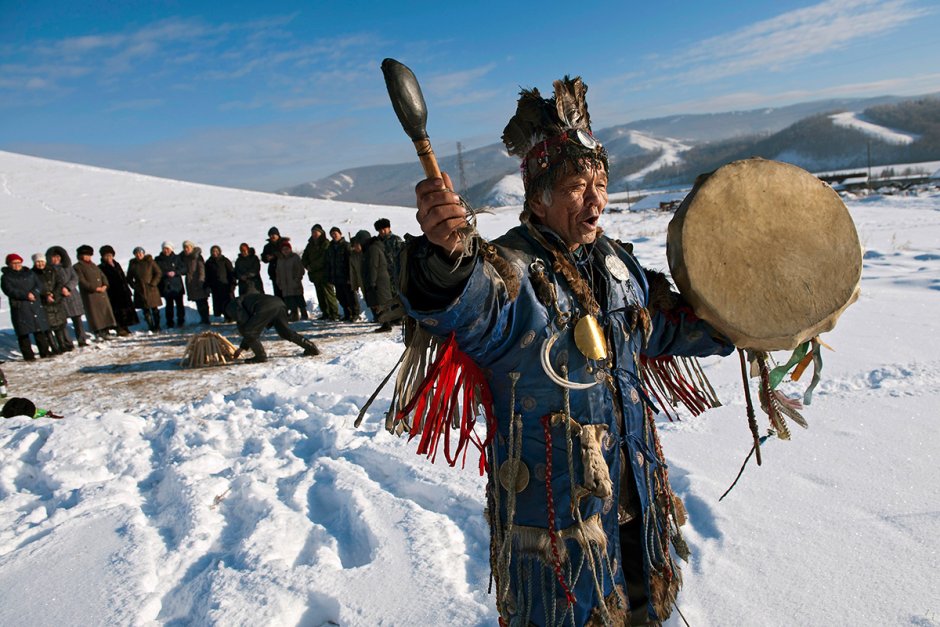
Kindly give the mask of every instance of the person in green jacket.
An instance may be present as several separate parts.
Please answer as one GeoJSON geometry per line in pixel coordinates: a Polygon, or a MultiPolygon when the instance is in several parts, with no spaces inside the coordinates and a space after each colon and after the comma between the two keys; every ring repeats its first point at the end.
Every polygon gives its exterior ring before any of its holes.
{"type": "Polygon", "coordinates": [[[304,268],[307,270],[310,281],[314,284],[317,298],[321,311],[319,319],[324,320],[336,321],[340,319],[338,304],[335,287],[327,281],[326,262],[326,253],[330,243],[326,237],[321,224],[315,224],[311,230],[311,235],[301,257],[304,268]]]}

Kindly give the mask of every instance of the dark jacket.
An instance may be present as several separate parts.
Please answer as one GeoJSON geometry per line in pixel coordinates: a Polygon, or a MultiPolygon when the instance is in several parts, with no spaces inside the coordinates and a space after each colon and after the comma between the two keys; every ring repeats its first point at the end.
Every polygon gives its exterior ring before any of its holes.
{"type": "Polygon", "coordinates": [[[376,239],[383,245],[389,273],[392,291],[393,294],[397,294],[399,290],[401,261],[401,254],[405,246],[404,240],[397,235],[393,234],[385,236],[378,235],[376,239]]]}
{"type": "Polygon", "coordinates": [[[343,238],[337,241],[331,241],[326,252],[326,279],[328,283],[335,285],[350,284],[350,244],[343,238]]]}
{"type": "Polygon", "coordinates": [[[50,327],[41,301],[42,285],[37,275],[30,269],[22,267],[18,272],[9,267],[2,267],[0,282],[0,290],[9,297],[11,318],[14,331],[18,336],[48,331],[50,327]],[[27,298],[30,293],[34,294],[35,300],[31,301],[27,298]]]}
{"type": "Polygon", "coordinates": [[[382,240],[377,237],[373,237],[363,245],[361,271],[363,294],[367,304],[374,309],[388,306],[393,297],[389,269],[382,240]]]}
{"type": "Polygon", "coordinates": [[[282,255],[278,262],[276,273],[276,280],[283,296],[304,296],[303,282],[304,272],[304,268],[301,258],[297,253],[291,252],[285,255],[282,250],[282,255]]]}
{"type": "Polygon", "coordinates": [[[215,293],[226,292],[233,293],[236,285],[236,277],[234,268],[232,262],[225,255],[221,255],[217,258],[212,256],[205,261],[205,285],[211,292],[215,293]]]}
{"type": "Polygon", "coordinates": [[[185,278],[186,293],[188,301],[195,301],[208,299],[209,295],[206,289],[205,283],[206,277],[205,262],[201,254],[201,248],[195,247],[190,254],[181,253],[180,258],[186,267],[185,278]]]}
{"type": "Polygon", "coordinates": [[[162,252],[154,259],[162,272],[161,279],[159,285],[160,294],[164,297],[173,296],[184,293],[184,283],[183,278],[186,272],[186,267],[179,255],[173,253],[166,255],[162,252]],[[171,272],[175,272],[174,276],[167,276],[171,272]]]}
{"type": "Polygon", "coordinates": [[[327,251],[330,245],[330,241],[325,235],[321,235],[318,239],[310,238],[301,256],[304,268],[307,270],[310,281],[314,283],[319,283],[326,282],[326,259],[327,251]]]}
{"type": "Polygon", "coordinates": [[[257,293],[251,293],[232,300],[228,305],[225,314],[236,321],[238,330],[244,339],[243,346],[259,338],[282,311],[286,319],[287,309],[283,300],[275,296],[257,293]]]}
{"type": "Polygon", "coordinates": [[[65,325],[68,320],[62,308],[61,303],[63,296],[61,290],[63,284],[60,276],[55,267],[47,264],[44,270],[32,269],[39,279],[42,287],[42,292],[41,297],[42,305],[46,313],[49,325],[52,329],[56,329],[65,325]],[[49,302],[50,295],[53,302],[49,302]]]}
{"type": "Polygon", "coordinates": [[[133,257],[128,263],[127,277],[129,285],[134,289],[134,303],[136,307],[146,309],[159,308],[162,303],[159,287],[162,271],[152,256],[147,253],[141,261],[133,257]]]}
{"type": "Polygon", "coordinates": [[[69,254],[62,246],[51,246],[46,253],[46,257],[51,261],[53,253],[61,257],[61,263],[54,267],[61,283],[69,292],[68,296],[63,295],[61,305],[64,314],[70,318],[84,315],[84,305],[82,301],[78,285],[78,277],[72,265],[69,254]]]}
{"type": "Polygon", "coordinates": [[[121,326],[126,327],[131,326],[139,322],[127,277],[119,262],[114,260],[113,265],[101,262],[98,266],[107,278],[109,287],[107,293],[116,322],[121,326]]]}
{"type": "Polygon", "coordinates": [[[93,331],[98,332],[118,325],[114,315],[107,292],[98,292],[97,288],[104,286],[110,288],[108,279],[98,266],[90,262],[79,261],[73,266],[78,276],[80,291],[89,326],[93,331]]]}
{"type": "Polygon", "coordinates": [[[260,274],[260,261],[253,248],[249,248],[249,254],[244,256],[240,254],[236,259],[234,265],[234,269],[239,288],[239,295],[245,295],[253,292],[260,293],[264,293],[263,283],[260,274]]]}
{"type": "Polygon", "coordinates": [[[284,238],[279,238],[277,241],[267,240],[262,250],[261,256],[261,260],[268,265],[268,276],[274,284],[276,281],[276,269],[279,258],[279,254],[281,243],[284,238]]]}

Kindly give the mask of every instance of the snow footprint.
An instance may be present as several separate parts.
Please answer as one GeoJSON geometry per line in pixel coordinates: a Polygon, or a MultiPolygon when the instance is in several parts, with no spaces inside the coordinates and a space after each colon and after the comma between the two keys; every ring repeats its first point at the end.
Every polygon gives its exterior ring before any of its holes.
{"type": "Polygon", "coordinates": [[[363,522],[363,508],[357,503],[358,495],[351,490],[337,485],[337,475],[333,469],[322,467],[317,472],[308,494],[308,518],[315,524],[322,526],[336,542],[339,559],[344,569],[360,567],[369,564],[372,560],[377,541],[371,530],[363,522]]]}

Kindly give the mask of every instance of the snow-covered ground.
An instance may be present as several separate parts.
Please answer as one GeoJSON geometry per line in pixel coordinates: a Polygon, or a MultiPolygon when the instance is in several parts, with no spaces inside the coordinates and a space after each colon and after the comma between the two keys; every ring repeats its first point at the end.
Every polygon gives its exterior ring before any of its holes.
{"type": "MultiPolygon", "coordinates": [[[[373,325],[297,324],[297,328],[321,344],[321,357],[301,357],[296,346],[265,337],[274,359],[265,364],[185,371],[177,366],[189,328],[152,337],[144,332],[52,360],[5,363],[11,391],[66,415],[63,420],[12,418],[0,423],[0,625],[496,625],[493,596],[488,595],[488,532],[483,517],[483,481],[473,470],[431,464],[382,428],[389,390],[381,393],[360,430],[351,426],[359,408],[401,353],[400,337],[368,334],[373,325]]],[[[869,197],[849,202],[866,252],[861,297],[825,339],[837,352],[827,353],[823,381],[805,414],[811,425],[788,442],[767,441],[762,468],[751,462],[736,488],[719,503],[750,447],[737,361],[709,359],[705,367],[725,405],[702,416],[660,425],[671,476],[691,515],[685,534],[693,551],[678,604],[690,625],[940,625],[940,588],[936,574],[940,521],[940,196],[927,193],[902,197],[869,197]]],[[[397,232],[415,231],[413,208],[366,207],[193,185],[0,153],[0,253],[43,250],[50,245],[113,244],[123,261],[138,243],[155,252],[163,239],[218,243],[229,253],[243,239],[259,248],[270,225],[302,241],[314,221],[356,232],[384,214],[397,232]]],[[[625,211],[603,218],[608,235],[632,241],[643,264],[664,269],[667,214],[625,211]]],[[[484,235],[498,234],[517,220],[518,208],[479,216],[484,235]]],[[[7,309],[3,309],[0,349],[13,356],[7,309]]],[[[231,325],[216,329],[232,337],[231,325]]]]}

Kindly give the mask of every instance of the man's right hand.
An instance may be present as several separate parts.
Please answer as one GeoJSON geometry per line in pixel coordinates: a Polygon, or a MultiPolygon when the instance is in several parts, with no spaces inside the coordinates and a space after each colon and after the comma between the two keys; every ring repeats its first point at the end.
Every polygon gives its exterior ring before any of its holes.
{"type": "Polygon", "coordinates": [[[234,361],[239,359],[240,356],[242,352],[242,348],[237,348],[233,354],[232,360],[234,361]]]}
{"type": "Polygon", "coordinates": [[[467,215],[458,195],[453,190],[451,179],[446,173],[442,173],[442,178],[425,179],[416,186],[417,208],[416,219],[430,242],[439,246],[449,253],[452,258],[456,258],[463,250],[457,231],[466,224],[467,215]]]}

